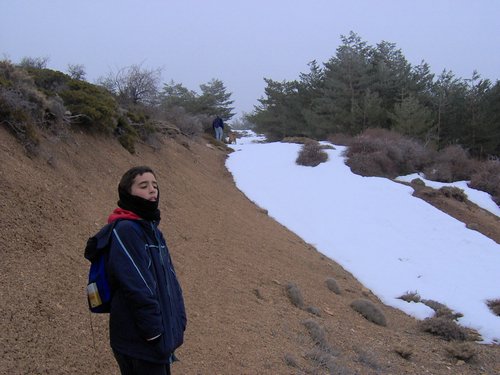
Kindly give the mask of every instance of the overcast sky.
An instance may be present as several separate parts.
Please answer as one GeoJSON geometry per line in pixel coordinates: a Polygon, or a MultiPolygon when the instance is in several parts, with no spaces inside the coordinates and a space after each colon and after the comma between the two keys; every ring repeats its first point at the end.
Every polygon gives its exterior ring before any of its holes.
{"type": "Polygon", "coordinates": [[[23,57],[49,57],[48,67],[66,72],[68,64],[81,64],[85,66],[88,81],[93,82],[99,77],[133,64],[141,64],[145,68],[163,68],[162,82],[173,81],[199,93],[199,85],[215,78],[222,80],[235,101],[236,113],[251,112],[264,92],[264,77],[280,81],[298,78],[300,72],[308,72],[307,63],[313,60],[323,63],[335,55],[341,36],[353,31],[372,46],[384,40],[395,43],[413,66],[424,60],[429,63],[433,72],[439,73],[445,68],[453,71],[458,77],[469,78],[475,69],[484,77],[496,81],[500,76],[500,0],[342,0],[254,0],[250,1],[216,0],[0,0],[0,58],[7,58],[16,63],[23,57]]]}

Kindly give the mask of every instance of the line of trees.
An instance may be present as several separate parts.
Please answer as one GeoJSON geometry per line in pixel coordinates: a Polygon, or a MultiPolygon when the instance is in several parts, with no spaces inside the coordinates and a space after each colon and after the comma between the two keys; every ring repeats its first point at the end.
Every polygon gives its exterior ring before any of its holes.
{"type": "Polygon", "coordinates": [[[334,56],[321,66],[315,61],[309,63],[310,72],[300,74],[297,80],[279,82],[266,78],[265,95],[259,100],[259,104],[247,119],[256,125],[256,130],[264,133],[271,139],[281,139],[288,136],[305,136],[323,140],[329,135],[337,133],[356,135],[368,128],[382,128],[394,130],[440,149],[452,144],[458,144],[469,150],[473,156],[500,155],[500,82],[493,83],[474,72],[470,79],[457,78],[452,71],[445,70],[437,76],[432,73],[429,65],[424,61],[413,67],[394,43],[383,41],[372,47],[355,33],[351,31],[348,36],[341,36],[341,43],[334,56]]]}

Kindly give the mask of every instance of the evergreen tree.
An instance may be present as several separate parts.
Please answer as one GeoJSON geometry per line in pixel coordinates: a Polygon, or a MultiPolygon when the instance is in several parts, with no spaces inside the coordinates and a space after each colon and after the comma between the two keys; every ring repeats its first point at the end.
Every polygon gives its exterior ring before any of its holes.
{"type": "Polygon", "coordinates": [[[393,129],[402,134],[412,137],[421,139],[428,141],[433,129],[433,123],[431,111],[420,103],[414,95],[409,95],[399,103],[395,105],[394,112],[390,115],[393,122],[393,129]]]}
{"type": "Polygon", "coordinates": [[[226,121],[232,118],[234,115],[233,111],[234,107],[231,107],[234,101],[230,99],[232,93],[228,92],[222,81],[218,79],[213,79],[205,84],[200,84],[201,94],[198,99],[199,111],[210,116],[219,116],[226,121]]]}
{"type": "Polygon", "coordinates": [[[370,59],[373,53],[373,49],[355,33],[351,31],[349,36],[341,36],[342,45],[337,48],[336,55],[325,64],[323,94],[315,103],[322,127],[333,132],[344,132],[355,134],[360,131],[362,122],[360,116],[362,112],[360,103],[369,85],[369,79],[370,59]]]}

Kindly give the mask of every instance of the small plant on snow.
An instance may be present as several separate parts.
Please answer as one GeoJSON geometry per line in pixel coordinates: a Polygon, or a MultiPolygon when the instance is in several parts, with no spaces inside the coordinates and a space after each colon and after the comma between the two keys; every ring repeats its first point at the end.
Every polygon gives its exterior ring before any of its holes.
{"type": "Polygon", "coordinates": [[[493,300],[489,300],[488,299],[487,304],[490,309],[495,315],[500,316],[500,299],[497,299],[493,300]]]}
{"type": "Polygon", "coordinates": [[[321,163],[325,162],[329,159],[327,153],[323,151],[320,144],[316,141],[312,141],[306,143],[303,145],[296,161],[297,165],[310,166],[315,167],[321,163]]]}
{"type": "Polygon", "coordinates": [[[398,298],[405,301],[406,302],[413,302],[417,303],[420,302],[421,298],[419,294],[416,291],[412,292],[408,291],[403,295],[399,297],[398,298]]]}

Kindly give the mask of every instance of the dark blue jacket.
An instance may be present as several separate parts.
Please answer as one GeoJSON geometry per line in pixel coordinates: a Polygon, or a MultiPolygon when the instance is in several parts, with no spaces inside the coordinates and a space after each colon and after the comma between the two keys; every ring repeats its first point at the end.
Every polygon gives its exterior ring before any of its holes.
{"type": "Polygon", "coordinates": [[[214,129],[220,127],[223,129],[224,129],[224,125],[223,121],[220,117],[216,117],[213,122],[212,125],[214,129]]]}
{"type": "Polygon", "coordinates": [[[116,224],[113,232],[109,255],[108,270],[113,292],[110,315],[110,342],[113,350],[131,357],[157,363],[168,363],[171,353],[183,343],[183,337],[187,322],[182,292],[176,276],[164,237],[155,223],[143,220],[132,221],[122,220],[116,224]],[[158,335],[161,336],[153,341],[146,341],[158,335]]]}

